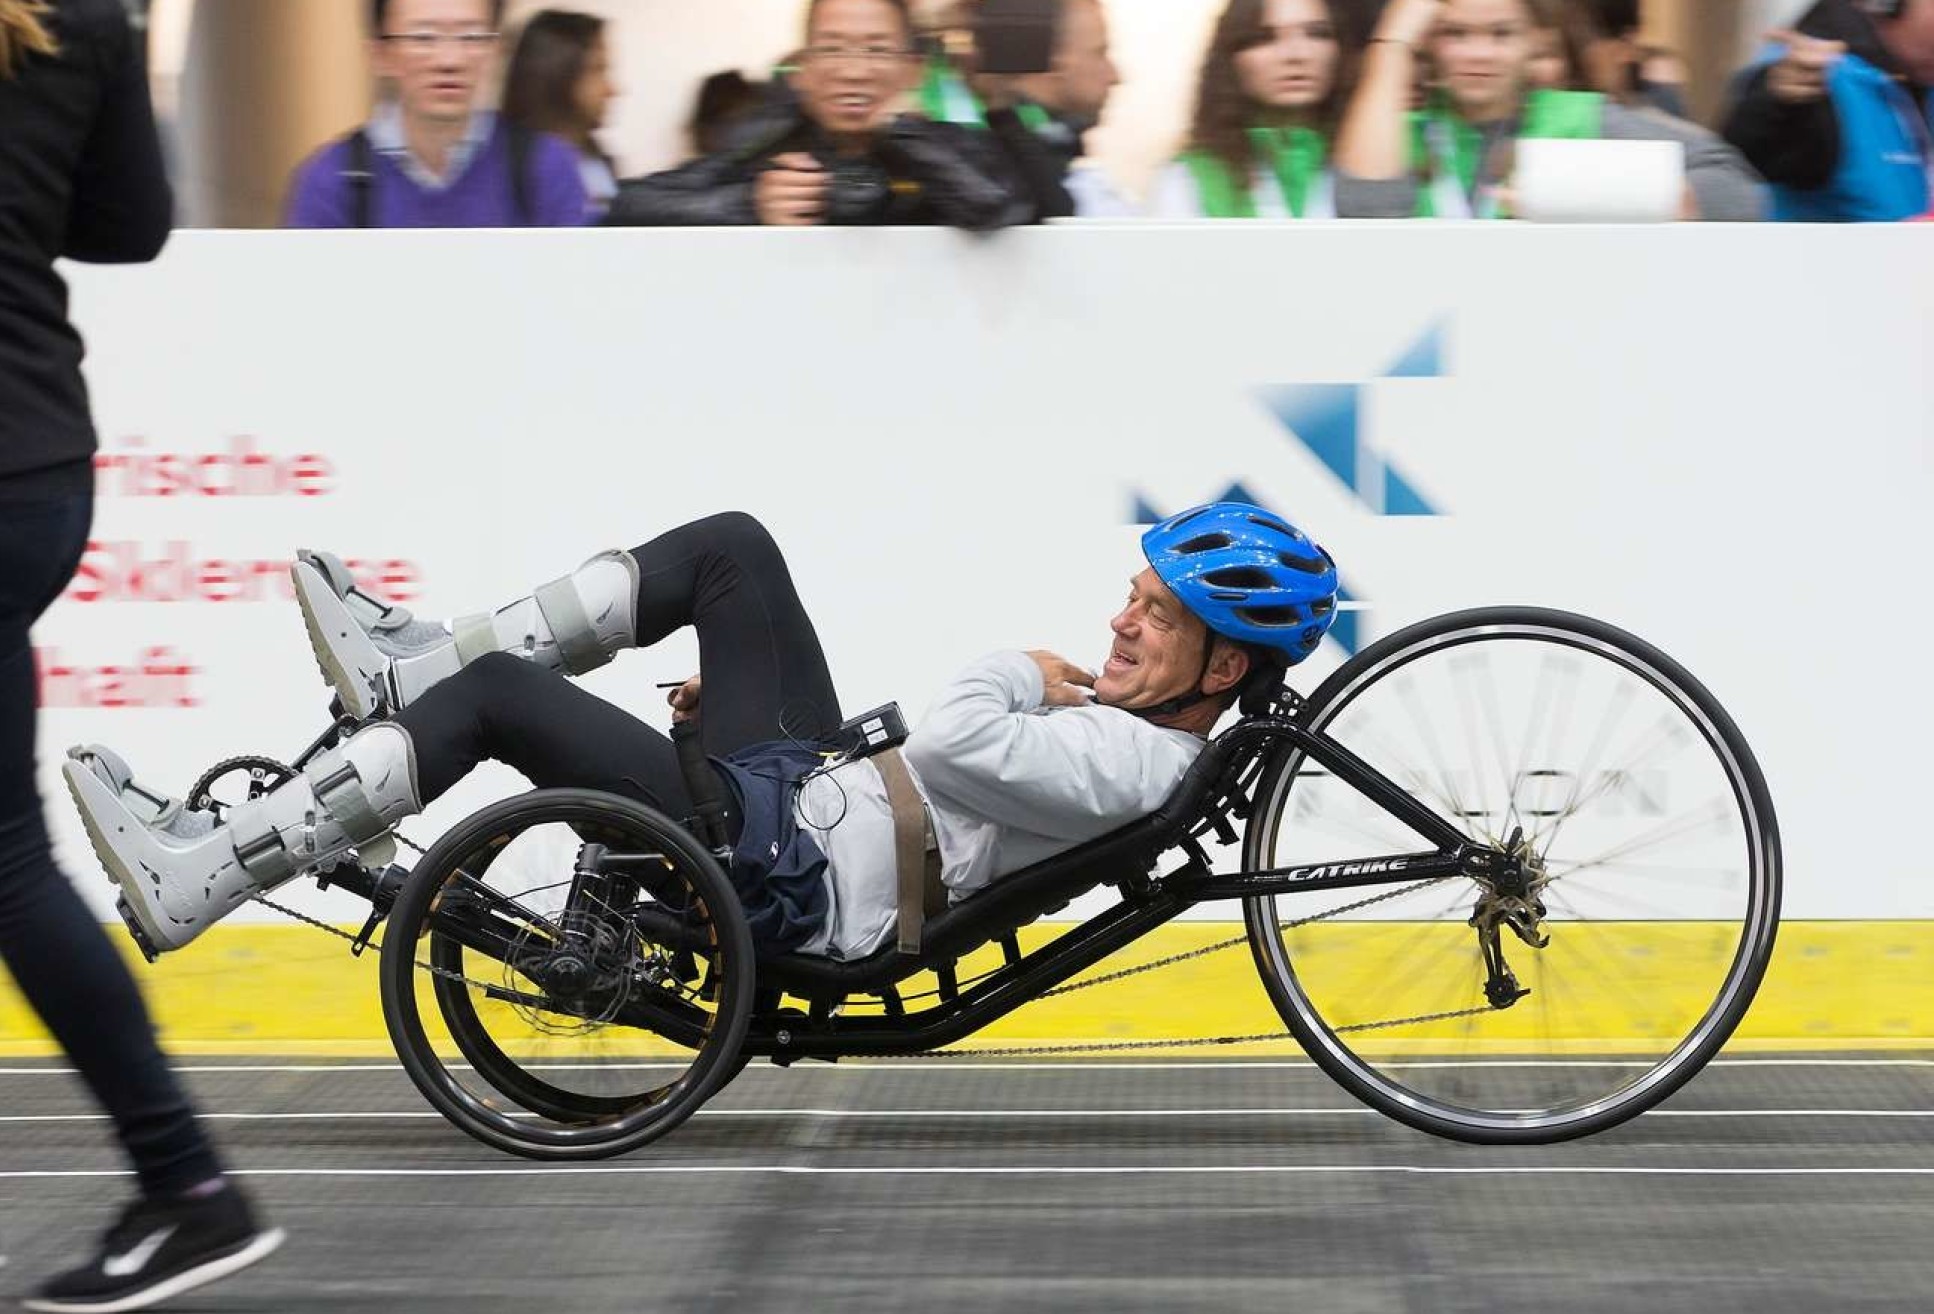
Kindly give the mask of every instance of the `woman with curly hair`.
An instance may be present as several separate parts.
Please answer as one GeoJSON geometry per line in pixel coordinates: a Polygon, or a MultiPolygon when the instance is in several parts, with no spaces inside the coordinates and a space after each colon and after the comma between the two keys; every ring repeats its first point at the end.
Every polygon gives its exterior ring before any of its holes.
{"type": "Polygon", "coordinates": [[[1194,120],[1186,150],[1158,177],[1149,210],[1163,218],[1255,219],[1334,218],[1337,212],[1330,148],[1348,97],[1358,53],[1343,0],[1231,0],[1218,20],[1202,70],[1194,120]]]}

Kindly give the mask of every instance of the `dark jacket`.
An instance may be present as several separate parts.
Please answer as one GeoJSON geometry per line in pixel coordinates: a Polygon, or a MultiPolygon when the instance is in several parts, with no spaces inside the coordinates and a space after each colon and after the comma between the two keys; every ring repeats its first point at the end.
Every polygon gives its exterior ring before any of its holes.
{"type": "Polygon", "coordinates": [[[604,221],[609,226],[717,226],[758,224],[754,185],[774,157],[791,152],[808,152],[831,172],[826,223],[853,226],[920,225],[985,230],[1035,222],[1042,216],[1025,161],[1043,149],[1010,113],[1005,124],[988,133],[906,116],[878,137],[871,153],[860,158],[839,154],[789,97],[770,104],[733,130],[737,146],[670,171],[624,181],[604,221]]]}
{"type": "MultiPolygon", "coordinates": [[[[1793,191],[1817,191],[1833,185],[1842,170],[1847,142],[1838,86],[1830,95],[1809,104],[1791,105],[1774,98],[1768,87],[1770,64],[1763,61],[1742,76],[1722,132],[1773,185],[1793,191]]],[[[1873,20],[1851,0],[1821,0],[1795,25],[1798,31],[1813,38],[1844,42],[1851,56],[1901,84],[1914,101],[1925,106],[1926,89],[1911,84],[1880,38],[1873,20]]]]}
{"type": "Polygon", "coordinates": [[[103,263],[144,262],[158,255],[171,229],[172,203],[154,122],[142,49],[131,32],[122,0],[56,0],[47,26],[62,46],[58,57],[28,56],[13,79],[0,78],[0,497],[55,495],[86,490],[95,439],[81,372],[82,342],[68,321],[66,287],[52,268],[57,257],[103,263]]]}
{"type": "MultiPolygon", "coordinates": [[[[1046,110],[1046,122],[1036,129],[1021,128],[1031,138],[1032,148],[1019,158],[1022,171],[1034,196],[1042,219],[1071,217],[1077,213],[1077,203],[1067,188],[1068,176],[1086,153],[1086,125],[1046,110]]],[[[1019,126],[1022,122],[1017,114],[994,111],[987,115],[990,131],[1002,131],[997,122],[1009,116],[1019,126]]]]}

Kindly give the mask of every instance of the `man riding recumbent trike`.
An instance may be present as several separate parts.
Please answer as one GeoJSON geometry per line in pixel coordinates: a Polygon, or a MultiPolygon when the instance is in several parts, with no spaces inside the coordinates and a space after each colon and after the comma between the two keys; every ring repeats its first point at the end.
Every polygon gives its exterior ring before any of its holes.
{"type": "Polygon", "coordinates": [[[1285,682],[1335,620],[1338,579],[1329,555],[1276,515],[1227,502],[1185,512],[1149,530],[1103,666],[1091,673],[1052,653],[995,652],[961,671],[910,736],[893,706],[844,721],[820,645],[776,544],[750,516],[718,515],[590,563],[492,614],[430,624],[361,591],[335,557],[305,552],[293,567],[298,601],[341,719],[289,768],[258,758],[222,763],[179,802],[144,788],[108,749],[74,749],[64,773],[131,933],[150,957],[181,948],[241,904],[307,875],[370,899],[364,945],[381,925],[384,1016],[404,1067],[432,1104],[466,1132],[506,1151],[557,1160],[623,1154],[675,1128],[755,1056],[776,1061],[933,1053],[1033,1000],[1083,986],[1077,975],[1199,903],[1241,901],[1246,945],[1287,1029],[1325,1071],[1374,1108],[1423,1131],[1478,1143],[1548,1142],[1597,1132],[1650,1108],[1693,1076],[1733,1032],[1763,975],[1777,928],[1781,853],[1771,803],[1749,748],[1711,694],[1662,653],[1614,627],[1562,612],[1509,606],[1442,616],[1391,634],[1348,660],[1306,697],[1285,682]],[[668,737],[570,680],[690,624],[699,635],[701,677],[674,688],[668,737]],[[393,864],[397,827],[488,759],[511,765],[537,787],[460,822],[407,868],[393,864]],[[1023,947],[1020,929],[1104,887],[1116,900],[1089,920],[1023,947]],[[1239,870],[1219,870],[1209,848],[1239,839],[1239,870]]]}

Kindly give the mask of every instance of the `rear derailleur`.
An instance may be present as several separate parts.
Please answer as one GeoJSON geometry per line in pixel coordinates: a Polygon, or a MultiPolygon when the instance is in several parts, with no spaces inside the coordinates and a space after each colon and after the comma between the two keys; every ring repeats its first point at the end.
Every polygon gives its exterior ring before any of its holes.
{"type": "Polygon", "coordinates": [[[1509,928],[1526,946],[1542,950],[1551,943],[1544,926],[1547,910],[1540,893],[1548,881],[1542,859],[1530,850],[1521,827],[1515,829],[1504,847],[1503,862],[1486,871],[1480,882],[1483,892],[1468,924],[1476,928],[1486,970],[1484,989],[1487,1001],[1495,1010],[1510,1007],[1531,992],[1521,984],[1504,958],[1499,928],[1509,928]]]}

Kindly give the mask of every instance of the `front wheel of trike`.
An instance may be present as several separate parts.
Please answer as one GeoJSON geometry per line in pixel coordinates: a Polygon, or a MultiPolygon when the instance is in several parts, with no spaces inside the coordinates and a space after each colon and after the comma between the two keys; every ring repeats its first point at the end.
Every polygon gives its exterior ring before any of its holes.
{"type": "MultiPolygon", "coordinates": [[[[1651,1108],[1696,1074],[1727,1041],[1750,1005],[1772,952],[1780,905],[1780,843],[1762,774],[1736,726],[1706,689],[1663,653],[1617,628],[1580,616],[1528,607],[1449,614],[1405,629],[1369,647],[1325,680],[1304,706],[1305,724],[1344,746],[1479,843],[1511,855],[1508,884],[1464,875],[1383,887],[1250,899],[1244,909],[1256,965],[1281,1016],[1317,1064],[1357,1097],[1395,1119],[1434,1135],[1484,1144],[1549,1143],[1602,1131],[1651,1108]]],[[[1330,863],[1428,849],[1416,834],[1303,754],[1285,750],[1265,771],[1244,842],[1249,871],[1330,863]]]]}
{"type": "Polygon", "coordinates": [[[484,809],[441,838],[417,865],[389,917],[383,942],[381,975],[385,1021],[404,1069],[433,1106],[466,1134],[509,1153],[550,1160],[581,1160],[624,1154],[660,1137],[687,1119],[737,1071],[754,996],[754,951],[743,913],[719,864],[674,821],[629,799],[585,790],[548,790],[513,798],[484,809]]]}

